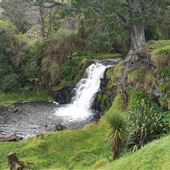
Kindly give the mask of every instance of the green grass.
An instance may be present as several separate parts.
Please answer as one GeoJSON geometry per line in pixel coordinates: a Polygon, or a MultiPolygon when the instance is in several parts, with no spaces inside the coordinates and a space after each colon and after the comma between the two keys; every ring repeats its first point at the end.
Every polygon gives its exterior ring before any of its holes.
{"type": "Polygon", "coordinates": [[[170,65],[170,40],[161,40],[159,41],[151,41],[149,44],[149,46],[152,50],[151,54],[151,58],[154,62],[156,65],[158,69],[159,70],[163,68],[168,65],[170,65]]]}
{"type": "Polygon", "coordinates": [[[71,169],[80,170],[91,170],[103,168],[100,170],[170,170],[170,135],[155,141],[147,145],[142,149],[137,151],[134,153],[128,153],[115,161],[111,163],[111,149],[107,141],[107,137],[109,128],[107,124],[103,118],[100,123],[94,123],[89,125],[82,129],[78,130],[69,130],[61,132],[51,133],[47,133],[38,137],[27,140],[14,143],[0,143],[0,170],[7,170],[8,168],[7,161],[6,157],[9,152],[16,152],[19,158],[26,163],[27,167],[28,167],[32,170],[67,170],[71,169]]]}
{"type": "Polygon", "coordinates": [[[111,155],[111,150],[108,143],[106,139],[107,135],[108,127],[104,120],[100,123],[95,123],[88,126],[80,130],[69,131],[69,130],[61,132],[51,133],[45,134],[39,137],[30,139],[25,141],[22,141],[14,143],[0,143],[0,170],[7,170],[7,161],[6,157],[9,152],[16,152],[19,158],[25,162],[26,164],[31,166],[33,170],[40,170],[63,169],[88,169],[92,167],[97,161],[104,158],[109,160],[111,155]]]}
{"type": "Polygon", "coordinates": [[[170,160],[170,135],[159,140],[153,142],[147,145],[142,149],[134,153],[128,154],[119,159],[114,162],[103,168],[103,170],[170,170],[170,163],[169,158],[170,160]]]}
{"type": "Polygon", "coordinates": [[[154,52],[155,55],[170,55],[170,45],[166,45],[168,46],[165,46],[155,49],[154,52]]]}
{"type": "Polygon", "coordinates": [[[122,57],[121,54],[117,53],[98,53],[92,58],[97,59],[109,59],[118,58],[122,57]]]}
{"type": "Polygon", "coordinates": [[[42,92],[37,92],[25,91],[13,93],[5,93],[0,91],[0,106],[7,106],[17,102],[28,101],[50,101],[53,99],[44,93],[42,92]]]}
{"type": "Polygon", "coordinates": [[[169,46],[170,44],[170,40],[164,40],[154,41],[155,40],[149,42],[149,47],[153,49],[157,49],[165,46],[169,46]]]}

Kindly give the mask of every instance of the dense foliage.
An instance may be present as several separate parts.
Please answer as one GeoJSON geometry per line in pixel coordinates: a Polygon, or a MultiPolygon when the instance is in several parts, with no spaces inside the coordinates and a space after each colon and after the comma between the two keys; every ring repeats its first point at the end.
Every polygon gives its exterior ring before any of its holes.
{"type": "Polygon", "coordinates": [[[161,135],[166,134],[170,131],[169,130],[168,114],[160,109],[159,107],[152,106],[149,102],[144,100],[145,99],[141,99],[133,109],[128,113],[129,117],[130,128],[132,141],[131,142],[130,146],[133,147],[133,151],[142,147],[147,143],[151,141],[160,137],[161,135]]]}
{"type": "Polygon", "coordinates": [[[66,1],[61,2],[52,0],[48,4],[46,0],[26,1],[28,0],[2,0],[0,3],[2,9],[1,20],[2,24],[0,24],[1,34],[2,51],[1,54],[1,63],[5,68],[2,70],[6,73],[2,73],[3,77],[1,80],[1,90],[7,91],[20,89],[22,88],[39,89],[44,88],[49,90],[54,85],[60,84],[61,79],[76,81],[79,76],[75,76],[72,65],[76,67],[83,58],[82,50],[96,52],[119,52],[124,54],[127,53],[130,47],[130,36],[131,24],[140,25],[142,24],[145,30],[146,40],[155,39],[169,39],[169,20],[167,19],[169,15],[169,10],[168,1],[151,2],[141,1],[138,5],[142,6],[143,10],[139,18],[139,12],[133,14],[132,6],[127,2],[120,0],[108,1],[78,1],[80,0],[66,1]],[[68,76],[69,70],[71,71],[71,77],[68,76]],[[78,60],[76,59],[79,54],[81,56],[78,60]],[[6,78],[4,74],[10,74],[6,78]],[[80,53],[77,55],[74,53],[80,53]]]}
{"type": "MultiPolygon", "coordinates": [[[[95,98],[95,107],[101,111],[102,119],[82,129],[74,131],[66,131],[59,133],[46,134],[29,140],[17,143],[6,143],[0,147],[0,169],[7,169],[7,163],[5,159],[8,152],[14,150],[22,157],[29,169],[52,169],[56,168],[75,169],[95,169],[103,167],[111,161],[117,159],[125,153],[138,150],[144,147],[144,145],[169,133],[170,127],[169,117],[170,103],[170,39],[170,12],[170,5],[169,0],[150,1],[146,0],[66,0],[60,1],[54,0],[0,0],[0,105],[6,106],[19,101],[35,101],[39,100],[52,101],[52,94],[57,94],[57,92],[66,88],[72,88],[82,76],[88,65],[95,59],[112,59],[119,56],[122,60],[115,66],[107,69],[105,76],[101,84],[101,90],[95,98]],[[134,59],[130,62],[123,60],[127,54],[134,59]],[[133,54],[139,54],[140,59],[133,57],[133,54]],[[112,148],[112,159],[111,156],[111,146],[112,148]],[[126,82],[123,84],[123,78],[126,82]]],[[[146,155],[150,155],[150,151],[145,149],[136,153],[138,159],[133,156],[128,159],[124,158],[113,166],[126,169],[129,162],[139,162],[140,157],[139,153],[146,155]]],[[[154,146],[153,150],[158,156],[162,148],[159,145],[158,150],[154,146]]],[[[146,162],[147,170],[153,169],[146,162]]],[[[165,137],[166,147],[169,149],[167,142],[165,137]]],[[[135,167],[130,164],[129,167],[135,167]]]]}

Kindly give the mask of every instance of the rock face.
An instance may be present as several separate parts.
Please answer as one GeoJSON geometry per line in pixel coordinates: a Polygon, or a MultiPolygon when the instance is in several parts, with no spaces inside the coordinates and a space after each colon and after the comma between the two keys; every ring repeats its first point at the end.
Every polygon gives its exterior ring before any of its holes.
{"type": "Polygon", "coordinates": [[[65,87],[61,89],[56,91],[56,93],[55,91],[53,97],[56,102],[60,104],[66,104],[70,102],[71,100],[71,98],[73,94],[72,88],[73,89],[72,87],[65,87]]]}
{"type": "Polygon", "coordinates": [[[116,93],[117,87],[114,87],[114,86],[110,89],[108,86],[110,82],[110,80],[107,76],[107,71],[109,70],[106,70],[105,75],[101,82],[100,87],[101,91],[98,92],[94,101],[93,106],[92,104],[92,108],[95,112],[99,112],[100,114],[100,116],[111,106],[113,99],[116,93]]]}
{"type": "Polygon", "coordinates": [[[100,87],[101,91],[97,93],[96,97],[92,106],[92,108],[96,113],[96,111],[99,112],[97,111],[101,112],[102,108],[101,110],[100,103],[101,105],[100,100],[100,95],[101,95],[103,90],[106,88],[107,84],[107,81],[106,74],[103,79],[101,81],[100,87]]]}

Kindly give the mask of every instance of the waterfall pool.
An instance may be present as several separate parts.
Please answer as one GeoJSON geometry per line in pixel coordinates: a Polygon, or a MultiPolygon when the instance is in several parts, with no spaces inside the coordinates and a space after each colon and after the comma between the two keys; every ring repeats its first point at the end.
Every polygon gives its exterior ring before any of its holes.
{"type": "MultiPolygon", "coordinates": [[[[40,134],[49,131],[53,131],[67,129],[77,129],[82,127],[86,124],[94,120],[96,116],[96,114],[91,108],[93,104],[95,98],[98,91],[100,91],[100,86],[101,80],[104,76],[105,70],[112,65],[104,64],[101,62],[96,61],[89,66],[86,70],[84,77],[78,82],[74,90],[75,94],[72,98],[71,102],[67,104],[63,105],[58,104],[54,103],[41,102],[15,103],[16,111],[12,111],[7,108],[0,109],[0,136],[7,136],[15,133],[17,136],[21,137],[26,138],[40,134]]],[[[115,63],[119,60],[114,60],[115,63]]]]}

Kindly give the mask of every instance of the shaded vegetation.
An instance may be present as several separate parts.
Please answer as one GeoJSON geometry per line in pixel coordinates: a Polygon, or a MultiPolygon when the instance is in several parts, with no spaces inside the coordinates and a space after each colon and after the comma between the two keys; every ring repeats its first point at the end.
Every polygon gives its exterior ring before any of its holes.
{"type": "Polygon", "coordinates": [[[37,92],[25,91],[22,91],[18,92],[8,93],[0,92],[0,107],[3,106],[7,106],[13,104],[17,102],[22,102],[39,101],[52,101],[52,97],[51,97],[46,94],[42,92],[37,92]]]}
{"type": "Polygon", "coordinates": [[[8,153],[12,151],[16,152],[20,159],[24,161],[27,169],[38,170],[77,169],[81,170],[104,169],[126,170],[130,169],[153,170],[159,169],[168,170],[170,166],[169,162],[170,154],[169,143],[170,121],[170,41],[169,6],[168,0],[150,1],[140,0],[130,1],[114,0],[116,1],[90,0],[57,1],[37,0],[0,0],[0,8],[0,107],[8,106],[16,102],[35,101],[52,101],[52,95],[67,87],[71,89],[83,75],[88,65],[97,60],[121,58],[118,64],[106,70],[105,78],[101,82],[101,91],[96,95],[95,103],[102,116],[101,119],[94,122],[79,130],[67,130],[60,132],[46,133],[30,139],[13,143],[0,143],[0,169],[5,170],[8,168],[6,157],[8,153]],[[126,70],[125,65],[128,58],[126,56],[130,57],[134,60],[129,60],[131,67],[126,70]],[[126,82],[122,85],[122,76],[127,73],[126,82]],[[115,160],[112,164],[111,160],[115,160]]]}

